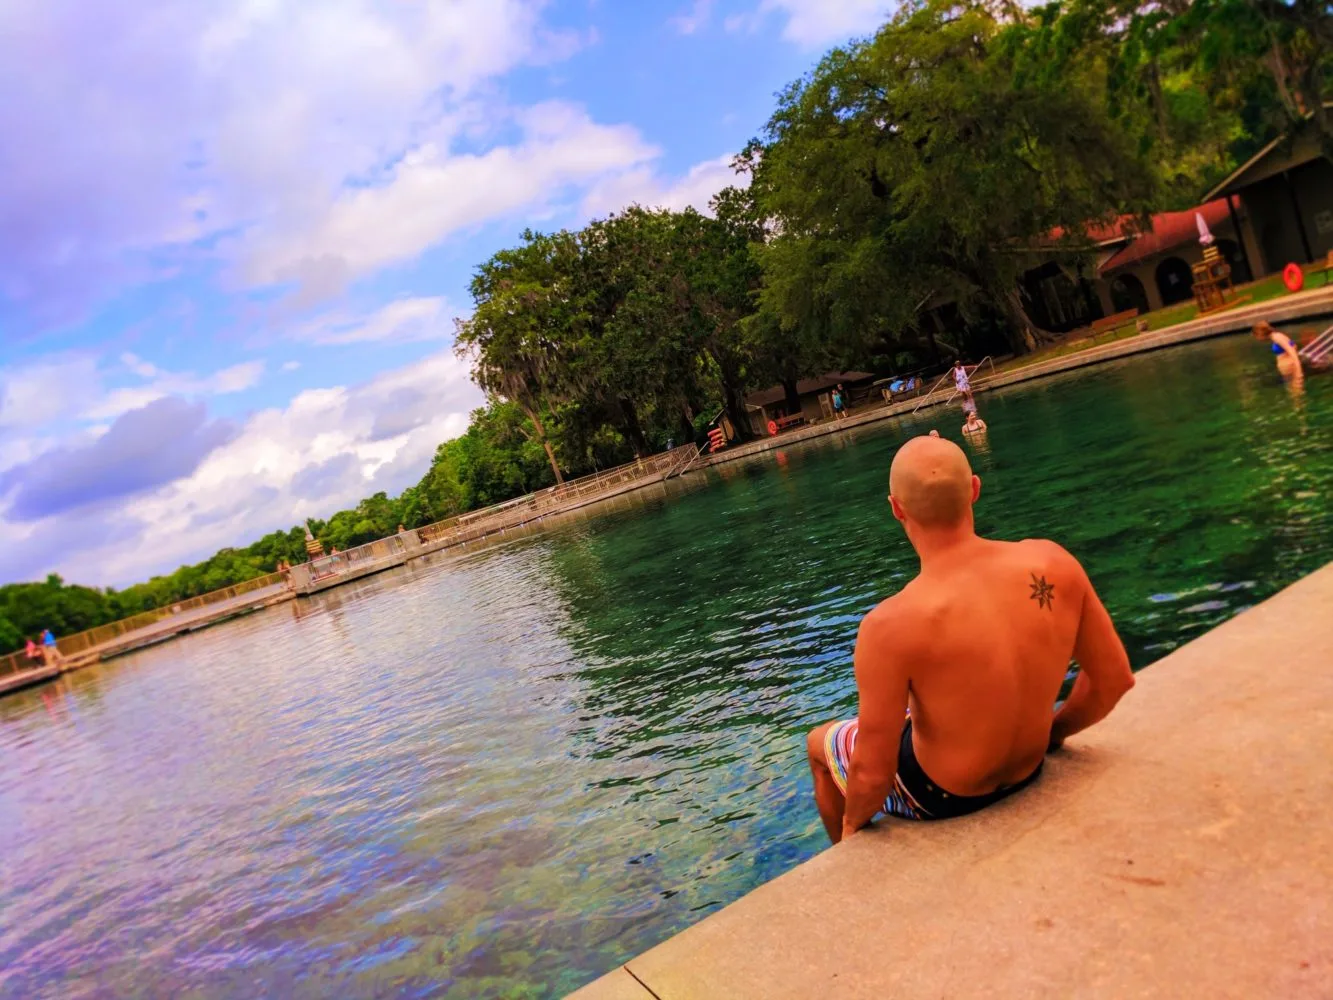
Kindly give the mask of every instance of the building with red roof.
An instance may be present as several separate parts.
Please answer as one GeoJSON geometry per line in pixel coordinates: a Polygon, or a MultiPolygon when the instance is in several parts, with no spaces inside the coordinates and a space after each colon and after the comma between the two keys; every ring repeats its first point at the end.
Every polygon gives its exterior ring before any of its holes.
{"type": "MultiPolygon", "coordinates": [[[[1192,265],[1203,259],[1198,218],[1202,218],[1232,270],[1232,281],[1238,284],[1281,271],[1289,263],[1304,265],[1317,260],[1333,262],[1333,164],[1326,156],[1309,115],[1304,123],[1268,144],[1206,195],[1203,203],[1190,210],[1157,214],[1147,229],[1136,233],[1133,219],[1127,216],[1109,225],[1093,227],[1087,235],[1094,253],[1092,264],[1079,273],[1050,258],[1027,272],[1020,283],[1031,319],[1040,326],[1059,332],[1087,325],[1099,318],[1134,309],[1145,312],[1192,298],[1192,265]]],[[[1064,232],[1050,233],[1052,244],[1064,241],[1064,232]]]]}
{"type": "MultiPolygon", "coordinates": [[[[1106,226],[1093,227],[1088,234],[1093,256],[1089,264],[1078,271],[1052,257],[1027,271],[1021,280],[1025,303],[1033,323],[1059,333],[1088,325],[1098,319],[1133,309],[1143,313],[1192,298],[1192,266],[1203,258],[1198,220],[1201,216],[1220,251],[1231,265],[1235,282],[1250,280],[1250,268],[1243,246],[1236,236],[1238,220],[1227,200],[1221,197],[1184,211],[1158,213],[1142,231],[1129,215],[1106,226]]],[[[1052,244],[1065,240],[1063,232],[1051,233],[1052,244]]]]}

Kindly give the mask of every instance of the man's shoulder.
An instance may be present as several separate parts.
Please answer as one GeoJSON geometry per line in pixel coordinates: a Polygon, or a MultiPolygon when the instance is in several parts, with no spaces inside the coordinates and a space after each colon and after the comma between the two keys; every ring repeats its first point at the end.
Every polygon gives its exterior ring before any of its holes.
{"type": "Polygon", "coordinates": [[[1086,585],[1086,572],[1077,558],[1059,543],[1049,539],[1033,538],[1011,543],[1018,558],[1029,571],[1048,574],[1052,579],[1062,578],[1067,586],[1073,585],[1079,587],[1086,585]]]}
{"type": "Polygon", "coordinates": [[[1027,557],[1044,559],[1055,563],[1077,563],[1075,557],[1061,545],[1053,540],[1042,538],[1028,538],[1015,542],[1007,543],[1015,547],[1015,551],[1027,557]]]}
{"type": "Polygon", "coordinates": [[[883,600],[864,617],[861,624],[861,635],[872,640],[881,636],[892,636],[896,644],[901,644],[921,622],[924,591],[913,581],[897,593],[883,600]]]}

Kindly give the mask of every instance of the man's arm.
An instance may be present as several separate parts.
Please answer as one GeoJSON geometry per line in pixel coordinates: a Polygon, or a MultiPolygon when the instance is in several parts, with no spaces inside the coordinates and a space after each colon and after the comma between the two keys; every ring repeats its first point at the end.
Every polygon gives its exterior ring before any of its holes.
{"type": "Polygon", "coordinates": [[[1082,567],[1075,561],[1083,586],[1081,617],[1074,648],[1074,657],[1081,668],[1069,697],[1054,718],[1050,744],[1053,749],[1059,747],[1068,737],[1089,727],[1107,716],[1122,697],[1135,683],[1126,651],[1116,632],[1110,617],[1082,567]]]}
{"type": "Polygon", "coordinates": [[[1282,347],[1284,351],[1295,363],[1298,370],[1303,370],[1302,361],[1299,350],[1291,339],[1284,334],[1282,347]]]}
{"type": "Polygon", "coordinates": [[[901,631],[892,627],[892,618],[879,609],[864,618],[859,630],[854,656],[854,665],[859,699],[857,740],[849,768],[842,837],[848,836],[866,826],[881,809],[895,782],[900,741],[904,726],[908,697],[907,659],[901,655],[901,631]]]}

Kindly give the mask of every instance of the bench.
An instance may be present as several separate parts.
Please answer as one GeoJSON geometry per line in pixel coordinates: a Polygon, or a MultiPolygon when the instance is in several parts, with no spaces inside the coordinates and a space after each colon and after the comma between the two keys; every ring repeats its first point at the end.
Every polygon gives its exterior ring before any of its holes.
{"type": "Polygon", "coordinates": [[[924,386],[919,376],[911,376],[878,380],[871,389],[878,389],[886,403],[891,403],[899,399],[920,394],[924,386]]]}
{"type": "Polygon", "coordinates": [[[1139,314],[1137,309],[1130,309],[1096,320],[1091,324],[1092,338],[1095,343],[1098,336],[1107,332],[1114,332],[1121,328],[1134,322],[1139,314]]]}

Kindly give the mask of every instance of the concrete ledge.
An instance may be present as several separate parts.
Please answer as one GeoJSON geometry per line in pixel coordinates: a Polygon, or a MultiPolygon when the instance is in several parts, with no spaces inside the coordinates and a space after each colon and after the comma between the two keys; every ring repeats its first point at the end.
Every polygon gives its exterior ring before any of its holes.
{"type": "MultiPolygon", "coordinates": [[[[974,395],[980,395],[988,391],[1130,356],[1247,330],[1260,318],[1279,324],[1295,319],[1333,315],[1333,288],[1320,288],[1253,305],[1238,307],[1152,332],[1141,334],[1022,367],[980,380],[973,387],[974,395]]],[[[945,404],[949,396],[946,392],[934,397],[915,397],[904,401],[857,412],[840,421],[830,420],[731,447],[702,459],[695,468],[724,464],[783,448],[805,441],[911,413],[920,406],[924,409],[945,404]]]]}
{"type": "MultiPolygon", "coordinates": [[[[659,1000],[842,997],[1333,997],[1333,622],[1332,564],[1173,653],[1139,675],[1140,683],[1113,716],[1050,759],[1044,777],[1028,791],[976,816],[931,825],[889,821],[808,862],[627,964],[633,978],[659,1000]]],[[[636,995],[613,993],[620,971],[575,995],[592,1000],[636,995]]]]}

